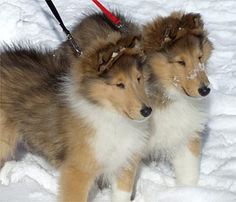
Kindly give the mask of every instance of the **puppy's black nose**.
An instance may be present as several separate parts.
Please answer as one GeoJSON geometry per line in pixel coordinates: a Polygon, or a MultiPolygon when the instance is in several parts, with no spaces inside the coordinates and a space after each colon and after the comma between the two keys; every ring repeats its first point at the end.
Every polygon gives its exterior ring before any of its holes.
{"type": "Polygon", "coordinates": [[[207,96],[210,92],[211,89],[206,86],[204,86],[200,88],[199,87],[198,91],[201,96],[207,96]]]}
{"type": "Polygon", "coordinates": [[[140,111],[141,115],[145,117],[147,117],[151,114],[152,110],[152,108],[150,107],[144,106],[140,111]]]}

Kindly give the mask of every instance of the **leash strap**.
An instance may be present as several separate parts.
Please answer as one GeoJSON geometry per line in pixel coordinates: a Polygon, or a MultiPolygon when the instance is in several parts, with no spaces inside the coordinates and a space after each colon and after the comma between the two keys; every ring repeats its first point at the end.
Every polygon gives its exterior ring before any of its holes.
{"type": "Polygon", "coordinates": [[[75,41],[69,30],[67,29],[62,20],[55,6],[51,0],[45,0],[51,11],[55,17],[58,21],[61,27],[66,35],[68,40],[71,44],[74,49],[79,56],[80,54],[81,56],[82,52],[80,48],[75,41]]]}
{"type": "Polygon", "coordinates": [[[121,23],[120,19],[119,19],[114,15],[103,5],[97,0],[92,0],[99,8],[105,15],[115,26],[117,28],[124,32],[127,32],[128,31],[125,25],[121,23]]]}

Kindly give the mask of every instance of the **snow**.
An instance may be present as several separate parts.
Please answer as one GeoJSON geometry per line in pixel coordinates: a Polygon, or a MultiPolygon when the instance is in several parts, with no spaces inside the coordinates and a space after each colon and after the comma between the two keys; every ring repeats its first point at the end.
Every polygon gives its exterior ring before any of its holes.
{"type": "MultiPolygon", "coordinates": [[[[174,175],[172,169],[164,163],[153,163],[149,166],[143,166],[138,182],[137,191],[135,202],[236,202],[236,78],[236,39],[235,35],[236,29],[236,4],[235,0],[174,0],[170,1],[154,0],[139,1],[135,0],[120,0],[116,1],[108,0],[102,0],[102,2],[112,8],[118,8],[130,15],[132,15],[134,20],[142,24],[150,20],[158,15],[167,15],[172,11],[180,8],[185,11],[190,12],[198,12],[202,14],[206,25],[209,31],[209,36],[214,45],[215,49],[207,67],[212,88],[210,96],[210,101],[209,112],[210,116],[206,131],[202,157],[200,181],[198,186],[192,187],[177,187],[174,183],[174,175]]],[[[57,23],[49,11],[44,0],[0,0],[0,25],[1,29],[0,40],[0,44],[24,41],[30,41],[34,44],[55,48],[65,37],[57,23]]],[[[28,153],[24,155],[20,161],[8,161],[0,172],[0,202],[37,202],[41,201],[48,202],[53,202],[57,200],[57,194],[58,171],[48,165],[43,159],[28,153]]],[[[90,9],[96,9],[92,2],[87,0],[54,0],[55,3],[65,23],[69,28],[85,13],[90,9]]],[[[110,190],[108,189],[101,191],[94,189],[90,197],[92,202],[106,202],[110,201],[110,190]]]]}

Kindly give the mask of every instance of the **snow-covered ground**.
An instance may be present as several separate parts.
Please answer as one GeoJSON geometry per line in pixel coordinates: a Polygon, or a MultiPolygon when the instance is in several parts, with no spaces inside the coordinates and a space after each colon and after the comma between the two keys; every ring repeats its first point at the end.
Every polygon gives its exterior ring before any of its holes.
{"type": "MultiPolygon", "coordinates": [[[[133,16],[134,20],[140,23],[144,23],[150,20],[157,15],[168,15],[171,11],[181,9],[185,11],[200,12],[204,18],[207,29],[208,28],[210,38],[214,44],[215,49],[208,66],[209,75],[212,86],[212,92],[210,96],[210,118],[205,137],[201,167],[201,173],[199,186],[195,187],[176,187],[174,184],[174,176],[171,168],[163,163],[156,165],[154,163],[148,167],[144,165],[138,184],[135,202],[236,202],[236,39],[235,35],[236,29],[236,0],[173,0],[169,1],[157,0],[147,0],[143,1],[133,0],[117,0],[117,1],[105,0],[101,1],[112,8],[118,8],[128,14],[133,16]]],[[[53,48],[55,48],[65,37],[57,23],[52,16],[43,0],[0,0],[0,43],[4,42],[8,43],[29,40],[34,43],[53,48]]],[[[58,172],[52,168],[42,159],[31,154],[27,154],[19,161],[11,161],[7,162],[0,172],[0,202],[52,202],[56,201],[57,189],[58,172]]],[[[81,17],[82,13],[86,13],[91,8],[95,8],[91,0],[53,0],[66,24],[70,27],[81,17]]],[[[107,189],[101,192],[94,190],[91,201],[98,202],[105,202],[109,200],[111,190],[107,189]]]]}

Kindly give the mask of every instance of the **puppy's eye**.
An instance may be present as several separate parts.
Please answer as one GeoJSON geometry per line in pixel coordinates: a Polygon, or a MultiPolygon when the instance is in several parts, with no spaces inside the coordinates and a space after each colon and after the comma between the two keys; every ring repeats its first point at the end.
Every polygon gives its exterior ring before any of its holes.
{"type": "Polygon", "coordinates": [[[198,58],[200,62],[202,60],[202,56],[200,56],[198,58]]]}
{"type": "Polygon", "coordinates": [[[126,88],[124,87],[126,86],[122,83],[118,83],[117,85],[116,83],[116,86],[122,89],[126,88]]]}
{"type": "Polygon", "coordinates": [[[140,84],[141,78],[142,77],[139,77],[138,76],[137,80],[140,84]]]}
{"type": "Polygon", "coordinates": [[[177,63],[183,66],[184,66],[186,65],[185,61],[181,60],[179,61],[177,61],[177,63]]]}

